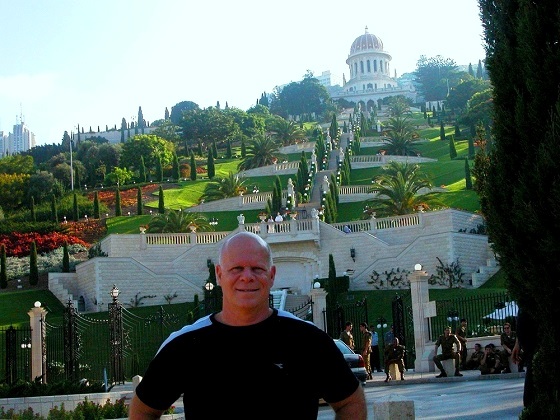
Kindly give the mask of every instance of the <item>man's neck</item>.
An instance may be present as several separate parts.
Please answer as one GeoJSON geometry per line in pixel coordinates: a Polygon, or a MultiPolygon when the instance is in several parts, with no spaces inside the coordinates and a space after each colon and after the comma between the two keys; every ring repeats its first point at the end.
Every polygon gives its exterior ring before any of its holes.
{"type": "Polygon", "coordinates": [[[255,311],[247,311],[229,310],[225,308],[220,312],[216,314],[215,319],[219,322],[227,325],[234,326],[244,326],[253,325],[262,322],[273,314],[273,310],[267,307],[265,310],[255,311]]]}

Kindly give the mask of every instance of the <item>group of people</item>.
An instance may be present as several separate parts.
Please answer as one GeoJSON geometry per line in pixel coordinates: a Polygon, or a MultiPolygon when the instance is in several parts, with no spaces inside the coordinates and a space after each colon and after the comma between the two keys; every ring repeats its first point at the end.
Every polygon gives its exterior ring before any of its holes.
{"type": "MultiPolygon", "coordinates": [[[[475,343],[473,352],[467,360],[467,320],[463,318],[453,335],[451,332],[451,327],[444,328],[444,334],[440,336],[436,342],[435,353],[433,360],[441,373],[435,377],[446,377],[447,374],[441,362],[444,360],[451,359],[455,360],[455,376],[464,376],[460,373],[460,369],[467,370],[480,370],[482,375],[498,373],[511,373],[509,360],[510,356],[514,356],[514,350],[517,340],[517,335],[512,329],[511,324],[506,322],[503,326],[503,331],[500,336],[501,350],[497,349],[495,345],[491,343],[486,345],[483,351],[481,344],[475,343]],[[440,344],[442,348],[441,354],[437,355],[437,351],[440,344]]],[[[521,352],[517,352],[514,358],[520,372],[524,371],[522,356],[521,352]]]]}
{"type": "MultiPolygon", "coordinates": [[[[363,356],[368,379],[373,379],[372,375],[373,371],[382,372],[379,349],[379,336],[373,325],[369,329],[366,322],[362,322],[359,327],[362,335],[362,347],[359,352],[363,356]]],[[[384,361],[384,371],[386,375],[385,383],[393,379],[390,374],[390,366],[393,364],[397,365],[400,374],[401,380],[404,380],[405,362],[404,364],[405,351],[405,347],[399,343],[399,339],[394,336],[394,329],[392,324],[390,330],[385,334],[384,361]]],[[[340,339],[348,345],[352,350],[357,351],[352,333],[353,326],[352,322],[346,322],[344,330],[340,333],[340,339]]]]}

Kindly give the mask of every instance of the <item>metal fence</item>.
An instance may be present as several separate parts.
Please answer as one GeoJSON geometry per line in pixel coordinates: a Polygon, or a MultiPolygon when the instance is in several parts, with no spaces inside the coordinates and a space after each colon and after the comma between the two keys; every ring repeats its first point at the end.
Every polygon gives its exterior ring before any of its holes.
{"type": "Polygon", "coordinates": [[[443,331],[446,326],[451,326],[453,334],[463,317],[467,320],[467,337],[487,336],[501,333],[503,324],[509,322],[515,331],[515,326],[517,311],[517,305],[511,298],[508,293],[504,292],[477,297],[470,297],[436,301],[437,316],[430,318],[430,340],[435,341],[439,335],[443,334],[443,331]]]}

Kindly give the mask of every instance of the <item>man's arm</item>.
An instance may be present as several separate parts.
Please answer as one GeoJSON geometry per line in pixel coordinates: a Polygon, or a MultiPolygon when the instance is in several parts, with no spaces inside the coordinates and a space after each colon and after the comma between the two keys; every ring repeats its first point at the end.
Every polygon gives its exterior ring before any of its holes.
{"type": "Polygon", "coordinates": [[[159,419],[165,410],[157,410],[152,408],[145,404],[134,394],[129,407],[129,419],[134,420],[159,419]]]}
{"type": "Polygon", "coordinates": [[[515,364],[518,364],[520,361],[521,360],[520,355],[520,350],[519,341],[517,337],[515,343],[515,344],[513,349],[511,353],[512,359],[515,364]]]}
{"type": "Polygon", "coordinates": [[[361,385],[358,385],[355,392],[345,399],[335,403],[330,404],[336,414],[335,417],[336,420],[367,420],[367,409],[364,391],[361,385]]]}

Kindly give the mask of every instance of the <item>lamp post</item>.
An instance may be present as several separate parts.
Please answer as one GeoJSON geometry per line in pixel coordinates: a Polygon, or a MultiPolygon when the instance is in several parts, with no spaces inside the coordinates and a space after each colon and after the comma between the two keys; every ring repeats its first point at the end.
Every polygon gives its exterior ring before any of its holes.
{"type": "Polygon", "coordinates": [[[218,219],[214,217],[212,217],[209,222],[210,225],[215,227],[218,223],[218,219]]]}
{"type": "Polygon", "coordinates": [[[120,384],[124,383],[124,338],[122,314],[122,306],[118,299],[120,291],[114,284],[109,294],[111,295],[112,301],[109,305],[110,342],[111,350],[111,369],[112,367],[111,378],[113,384],[120,384]]]}
{"type": "Polygon", "coordinates": [[[25,362],[24,367],[24,376],[26,381],[30,381],[29,363],[30,351],[32,346],[30,337],[25,337],[22,341],[20,345],[21,348],[24,353],[24,358],[25,362]]]}
{"type": "Polygon", "coordinates": [[[382,350],[381,354],[381,358],[383,363],[384,363],[385,338],[384,331],[386,327],[387,329],[387,319],[382,316],[381,316],[376,320],[377,324],[376,327],[381,330],[381,338],[383,352],[382,350]]]}
{"type": "Polygon", "coordinates": [[[456,324],[459,319],[458,313],[459,312],[453,309],[448,311],[448,315],[447,320],[451,325],[452,331],[452,333],[454,333],[456,329],[456,324]]]}

